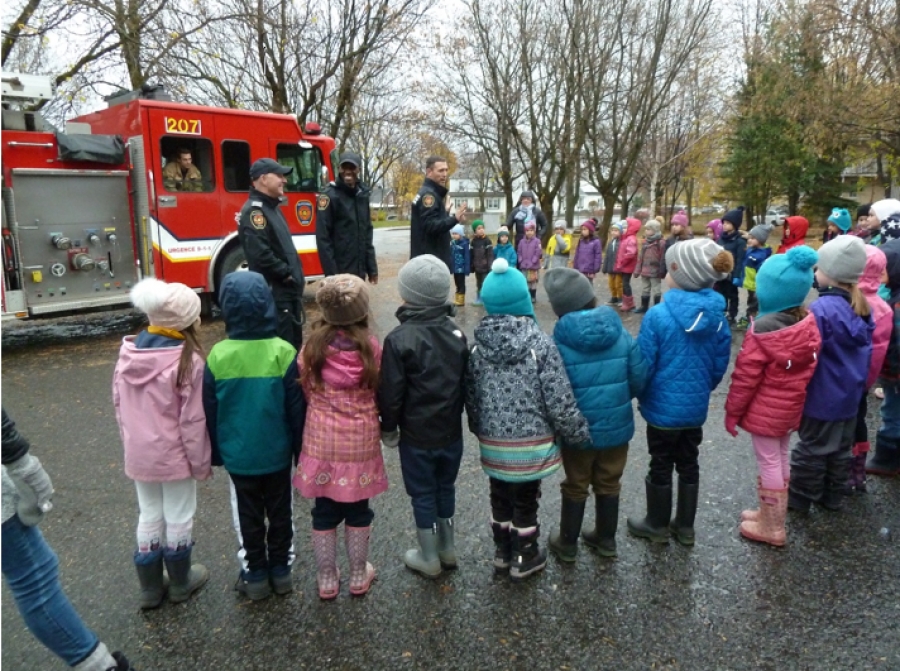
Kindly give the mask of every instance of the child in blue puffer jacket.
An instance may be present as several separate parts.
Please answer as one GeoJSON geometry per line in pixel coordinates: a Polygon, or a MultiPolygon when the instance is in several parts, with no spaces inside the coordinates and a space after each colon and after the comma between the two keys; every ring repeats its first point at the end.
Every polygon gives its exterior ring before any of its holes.
{"type": "Polygon", "coordinates": [[[465,229],[460,223],[451,228],[451,247],[452,269],[456,290],[454,304],[458,306],[465,306],[466,278],[471,272],[471,254],[469,241],[465,234],[465,229]]]}
{"type": "Polygon", "coordinates": [[[670,288],[663,302],[647,311],[637,340],[648,365],[648,381],[639,399],[640,412],[647,422],[647,440],[650,457],[650,469],[646,479],[647,513],[644,519],[626,521],[631,534],[659,543],[667,543],[672,532],[683,545],[693,545],[699,482],[699,446],[702,441],[702,427],[707,418],[710,394],[724,376],[730,358],[731,332],[724,317],[725,299],[711,287],[730,276],[734,262],[732,255],[709,239],[693,239],[674,244],[666,253],[667,283],[670,288]],[[679,475],[677,513],[671,522],[673,466],[679,475]]]}
{"type": "Polygon", "coordinates": [[[554,330],[554,338],[561,355],[579,407],[590,425],[591,441],[589,448],[580,449],[564,444],[560,446],[566,478],[561,485],[562,509],[559,528],[550,536],[549,547],[562,561],[576,561],[577,546],[590,486],[594,489],[596,512],[595,529],[581,534],[586,544],[605,557],[615,557],[620,485],[627,457],[628,444],[635,432],[632,401],[642,390],[646,380],[647,365],[635,339],[623,328],[621,320],[611,307],[598,307],[592,285],[585,275],[574,269],[560,268],[547,271],[545,285],[553,310],[560,319],[554,330]]]}

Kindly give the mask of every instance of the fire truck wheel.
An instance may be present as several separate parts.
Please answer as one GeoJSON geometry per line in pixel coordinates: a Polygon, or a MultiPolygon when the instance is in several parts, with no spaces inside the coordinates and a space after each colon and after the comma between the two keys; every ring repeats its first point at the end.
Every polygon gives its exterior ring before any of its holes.
{"type": "Polygon", "coordinates": [[[243,249],[240,245],[236,245],[223,255],[218,264],[216,275],[216,301],[218,304],[218,291],[221,286],[222,281],[227,274],[238,271],[246,271],[248,267],[245,255],[243,249]]]}

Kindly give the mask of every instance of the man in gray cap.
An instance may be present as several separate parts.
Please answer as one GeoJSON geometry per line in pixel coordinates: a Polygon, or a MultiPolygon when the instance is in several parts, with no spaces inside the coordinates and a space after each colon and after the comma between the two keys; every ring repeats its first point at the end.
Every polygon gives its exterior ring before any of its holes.
{"type": "Polygon", "coordinates": [[[250,168],[251,187],[248,200],[240,212],[238,233],[250,270],[262,274],[271,288],[277,312],[277,335],[293,345],[299,350],[302,343],[302,308],[301,301],[305,282],[302,266],[286,221],[280,209],[280,199],[284,194],[285,177],[292,172],[292,168],[285,166],[270,158],[263,158],[254,162],[250,168]]]}
{"type": "Polygon", "coordinates": [[[361,160],[358,154],[346,152],[340,156],[337,179],[329,184],[317,200],[316,238],[318,251],[324,274],[328,276],[338,274],[353,274],[376,285],[378,278],[377,262],[373,241],[373,228],[370,212],[370,191],[359,179],[361,160]]]}

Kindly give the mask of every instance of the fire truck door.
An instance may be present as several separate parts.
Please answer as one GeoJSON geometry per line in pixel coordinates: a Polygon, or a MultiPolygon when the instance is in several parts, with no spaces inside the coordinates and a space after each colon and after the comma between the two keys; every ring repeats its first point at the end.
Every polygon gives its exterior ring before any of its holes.
{"type": "Polygon", "coordinates": [[[323,190],[327,183],[324,158],[319,147],[306,141],[288,140],[270,140],[271,150],[278,162],[293,168],[292,173],[287,176],[287,183],[284,190],[287,201],[282,210],[290,228],[295,245],[300,256],[305,276],[309,278],[322,275],[322,270],[317,251],[315,233],[315,217],[318,193],[323,190]]]}
{"type": "Polygon", "coordinates": [[[209,259],[220,238],[220,220],[219,193],[221,177],[215,169],[218,164],[214,136],[214,119],[211,114],[167,109],[151,109],[149,124],[154,159],[155,223],[152,227],[154,256],[157,260],[156,274],[167,281],[178,281],[194,288],[206,288],[209,259]]]}

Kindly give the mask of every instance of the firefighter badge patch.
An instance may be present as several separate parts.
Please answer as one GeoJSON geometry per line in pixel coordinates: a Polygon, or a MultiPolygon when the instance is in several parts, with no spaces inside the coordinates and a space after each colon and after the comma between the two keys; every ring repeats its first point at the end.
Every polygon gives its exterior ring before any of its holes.
{"type": "Polygon", "coordinates": [[[265,228],[267,224],[267,221],[263,213],[259,210],[253,210],[250,216],[251,222],[254,228],[261,230],[265,228]]]}
{"type": "Polygon", "coordinates": [[[319,210],[323,210],[327,209],[330,203],[330,199],[328,195],[324,194],[319,194],[317,201],[317,206],[319,210]]]}
{"type": "Polygon", "coordinates": [[[433,206],[435,202],[435,198],[432,194],[428,194],[423,197],[423,207],[429,208],[433,206]]]}

